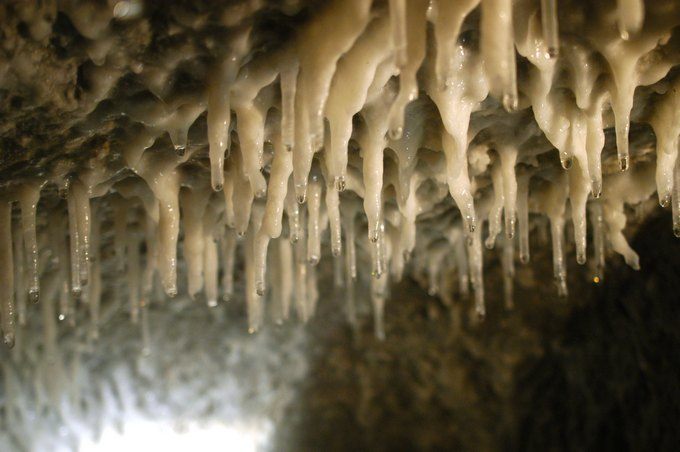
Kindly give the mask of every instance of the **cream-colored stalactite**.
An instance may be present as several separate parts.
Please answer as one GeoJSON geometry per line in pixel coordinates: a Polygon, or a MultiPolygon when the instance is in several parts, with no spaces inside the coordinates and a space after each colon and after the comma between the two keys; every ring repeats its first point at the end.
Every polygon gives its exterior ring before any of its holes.
{"type": "Polygon", "coordinates": [[[567,276],[566,263],[564,255],[564,234],[566,202],[569,194],[568,190],[569,186],[567,182],[568,177],[566,173],[559,173],[554,180],[542,187],[542,190],[537,190],[539,211],[546,214],[550,221],[550,229],[553,259],[553,269],[555,281],[559,296],[567,296],[567,276]]]}
{"type": "Polygon", "coordinates": [[[614,174],[605,181],[603,196],[603,218],[607,228],[608,241],[613,251],[621,255],[629,266],[635,269],[639,269],[639,258],[637,254],[629,245],[623,233],[627,220],[624,210],[624,203],[634,205],[647,199],[653,194],[655,189],[654,176],[654,165],[647,163],[636,166],[634,170],[629,173],[614,174]]]}
{"type": "Polygon", "coordinates": [[[374,323],[374,335],[380,340],[384,340],[385,338],[384,312],[385,302],[387,295],[387,291],[388,277],[382,278],[371,278],[371,301],[373,309],[374,323]]]}
{"type": "Polygon", "coordinates": [[[442,130],[442,143],[446,157],[446,175],[450,193],[459,209],[463,220],[465,232],[470,238],[477,228],[477,223],[472,190],[468,173],[468,165],[466,149],[457,145],[452,137],[446,130],[442,130]]]}
{"type": "Polygon", "coordinates": [[[26,288],[28,291],[29,299],[34,302],[38,302],[40,288],[39,283],[38,259],[39,253],[36,230],[36,216],[37,206],[40,196],[41,184],[37,183],[32,183],[22,186],[18,194],[21,211],[21,219],[28,283],[26,288]]]}
{"type": "Polygon", "coordinates": [[[590,110],[587,115],[587,126],[586,149],[588,160],[588,166],[591,182],[591,192],[594,198],[600,198],[602,191],[602,180],[601,157],[605,142],[605,137],[602,116],[602,104],[604,101],[604,96],[600,96],[600,98],[593,103],[590,110]]]}
{"type": "Polygon", "coordinates": [[[398,219],[397,225],[388,229],[387,237],[389,252],[389,256],[388,260],[390,268],[389,267],[390,278],[395,282],[400,282],[403,278],[405,263],[405,254],[401,248],[401,221],[403,221],[403,217],[399,216],[398,219]]]}
{"type": "Polygon", "coordinates": [[[655,111],[650,119],[650,123],[656,136],[656,182],[658,198],[661,206],[666,207],[670,205],[674,183],[673,177],[678,148],[678,136],[680,132],[680,80],[676,80],[668,89],[661,100],[655,105],[655,111]]]}
{"type": "Polygon", "coordinates": [[[203,239],[204,243],[203,256],[204,287],[205,293],[206,303],[209,307],[213,307],[217,306],[218,302],[219,283],[218,278],[218,259],[217,244],[215,238],[215,233],[217,221],[217,209],[210,203],[206,209],[203,220],[203,239]]]}
{"type": "Polygon", "coordinates": [[[83,286],[87,285],[89,277],[88,273],[90,248],[90,237],[91,233],[90,228],[91,221],[90,200],[87,190],[83,183],[79,179],[72,182],[70,192],[73,196],[75,205],[75,212],[77,224],[78,249],[80,262],[79,263],[80,284],[83,286]]]}
{"type": "Polygon", "coordinates": [[[408,52],[407,45],[408,41],[407,36],[407,0],[389,0],[389,18],[391,38],[391,42],[394,54],[395,62],[399,68],[403,67],[406,63],[408,59],[408,52]]]}
{"type": "Polygon", "coordinates": [[[289,183],[290,176],[292,172],[292,154],[284,149],[281,139],[277,137],[274,142],[274,153],[267,189],[267,196],[265,210],[261,230],[271,238],[276,238],[280,236],[282,227],[282,221],[286,197],[288,193],[289,183]]]}
{"type": "Polygon", "coordinates": [[[371,242],[376,242],[378,238],[379,223],[382,214],[383,196],[382,198],[384,168],[383,163],[383,153],[386,146],[386,135],[388,127],[388,121],[387,114],[392,96],[391,87],[387,86],[381,96],[363,110],[362,114],[366,123],[361,140],[361,154],[363,161],[362,171],[365,189],[364,202],[364,208],[368,221],[368,237],[371,242]]]}
{"type": "Polygon", "coordinates": [[[548,56],[552,58],[556,57],[559,52],[559,37],[557,0],[541,0],[541,17],[543,37],[547,47],[548,56]]]}
{"type": "Polygon", "coordinates": [[[500,161],[496,161],[491,168],[491,175],[494,195],[492,204],[488,214],[489,228],[488,236],[485,242],[485,246],[490,249],[494,247],[497,235],[501,232],[501,219],[503,211],[503,207],[505,202],[504,193],[503,176],[500,161]]]}
{"type": "MultiPolygon", "coordinates": [[[[339,194],[335,187],[327,183],[325,190],[325,204],[329,221],[331,254],[335,257],[339,256],[342,251],[342,231],[339,194]]],[[[326,179],[326,181],[333,180],[331,179],[326,179]]]]}
{"type": "Polygon", "coordinates": [[[480,47],[484,60],[485,70],[489,79],[491,93],[500,99],[505,109],[509,111],[515,110],[518,105],[518,99],[513,20],[512,0],[481,0],[480,47]]]}
{"type": "Polygon", "coordinates": [[[385,231],[384,222],[380,221],[377,227],[376,236],[376,241],[369,241],[371,270],[371,276],[377,279],[381,278],[385,272],[385,231]]]}
{"type": "Polygon", "coordinates": [[[127,263],[126,282],[130,318],[132,323],[135,324],[139,321],[141,281],[140,282],[141,271],[140,260],[141,262],[140,247],[140,240],[136,233],[129,233],[126,238],[126,259],[127,263]]]}
{"type": "Polygon", "coordinates": [[[280,77],[281,99],[281,122],[280,126],[282,143],[286,151],[292,151],[294,146],[295,132],[295,101],[297,86],[297,81],[299,69],[299,65],[297,59],[286,67],[281,70],[280,77]]]}
{"type": "Polygon", "coordinates": [[[296,49],[300,66],[295,101],[295,144],[293,149],[294,157],[294,173],[295,191],[298,201],[303,202],[306,198],[307,179],[312,165],[313,154],[320,149],[324,141],[324,111],[332,80],[339,58],[349,50],[369,22],[371,1],[351,0],[349,1],[336,1],[327,6],[317,17],[301,30],[296,39],[296,49]]]}
{"type": "Polygon", "coordinates": [[[211,163],[211,183],[214,190],[220,191],[224,183],[224,155],[229,143],[229,137],[231,113],[230,105],[230,88],[235,78],[238,67],[234,57],[230,55],[221,61],[217,62],[208,77],[207,88],[208,105],[207,110],[207,119],[209,150],[209,155],[211,163]]]}
{"type": "MultiPolygon", "coordinates": [[[[102,292],[102,256],[100,252],[101,240],[101,222],[98,217],[99,209],[96,203],[92,205],[92,216],[93,220],[91,228],[91,256],[89,273],[90,277],[88,286],[87,299],[88,307],[90,318],[90,330],[89,335],[91,339],[96,340],[99,336],[100,311],[102,292]]],[[[147,254],[146,259],[150,261],[151,252],[147,245],[147,254]]]]}
{"type": "Polygon", "coordinates": [[[229,159],[225,164],[225,179],[223,189],[223,196],[225,204],[224,215],[224,219],[227,227],[234,228],[235,226],[235,214],[234,210],[233,199],[235,180],[234,174],[236,173],[233,164],[233,159],[229,159]]]}
{"type": "Polygon", "coordinates": [[[272,315],[277,324],[289,319],[291,304],[293,293],[293,271],[294,267],[292,247],[290,241],[280,237],[274,244],[273,262],[271,275],[272,287],[272,302],[275,308],[272,315]]]}
{"type": "Polygon", "coordinates": [[[320,213],[323,186],[320,174],[311,174],[308,188],[307,211],[307,260],[310,266],[314,267],[318,264],[321,258],[321,211],[320,213]]]}
{"type": "Polygon", "coordinates": [[[177,166],[183,163],[190,157],[191,153],[186,153],[179,157],[166,151],[160,152],[143,152],[146,145],[150,146],[151,139],[145,136],[139,145],[125,148],[124,157],[128,164],[147,184],[158,201],[158,212],[159,271],[163,287],[167,295],[174,297],[177,293],[177,245],[180,221],[179,202],[179,192],[181,180],[181,173],[177,166]]]}
{"type": "MultiPolygon", "coordinates": [[[[296,316],[303,322],[307,322],[310,318],[310,314],[308,310],[307,295],[307,273],[308,265],[306,253],[306,240],[305,229],[303,226],[301,234],[294,247],[295,275],[294,279],[295,283],[294,286],[295,290],[294,295],[296,316]]],[[[304,223],[306,210],[301,208],[301,223],[304,223]]]]}
{"type": "Polygon", "coordinates": [[[478,317],[483,318],[486,316],[485,294],[484,290],[483,273],[483,251],[480,228],[477,228],[472,234],[472,240],[466,240],[467,246],[467,257],[468,263],[467,267],[469,272],[469,280],[472,286],[474,295],[474,310],[478,317]]]}
{"type": "Polygon", "coordinates": [[[27,273],[25,267],[25,263],[23,235],[19,222],[13,222],[12,232],[13,248],[14,295],[16,315],[16,321],[21,328],[26,325],[26,303],[27,293],[26,284],[28,281],[26,277],[27,273]]]}
{"type": "Polygon", "coordinates": [[[69,189],[67,201],[69,246],[70,254],[69,260],[70,264],[70,287],[71,291],[75,297],[79,296],[82,290],[80,269],[81,259],[81,241],[79,237],[78,219],[78,215],[75,196],[72,189],[69,189]]]}
{"type": "Polygon", "coordinates": [[[239,146],[234,146],[232,150],[233,168],[232,176],[234,180],[231,204],[234,210],[234,228],[239,236],[245,236],[249,226],[254,197],[253,187],[243,169],[242,163],[243,159],[242,154],[243,150],[239,146]]]}
{"type": "Polygon", "coordinates": [[[463,22],[470,12],[479,4],[480,0],[466,0],[458,1],[436,0],[436,16],[434,22],[434,31],[437,49],[436,52],[436,78],[440,89],[454,85],[456,82],[456,73],[458,69],[456,66],[455,57],[457,52],[458,40],[463,22]]]}
{"type": "Polygon", "coordinates": [[[202,291],[204,280],[203,281],[205,236],[203,228],[205,211],[210,197],[210,192],[204,187],[196,187],[192,188],[183,188],[180,194],[180,206],[182,210],[182,224],[184,232],[184,238],[183,242],[184,256],[187,266],[188,288],[188,293],[193,299],[201,289],[202,291]]]}
{"type": "Polygon", "coordinates": [[[58,293],[59,309],[59,320],[64,320],[68,315],[68,306],[67,302],[70,297],[70,275],[69,252],[69,247],[66,233],[68,229],[68,218],[58,208],[48,213],[48,232],[50,241],[54,246],[53,251],[57,258],[58,268],[55,273],[59,279],[59,289],[58,293]]]}
{"type": "Polygon", "coordinates": [[[245,176],[248,180],[252,190],[256,197],[261,198],[265,196],[266,192],[266,182],[260,170],[262,166],[262,157],[264,146],[264,138],[266,113],[268,105],[263,105],[255,99],[251,102],[234,106],[237,119],[237,129],[241,153],[242,171],[245,176]]]}
{"type": "Polygon", "coordinates": [[[512,309],[514,306],[514,289],[515,267],[515,262],[514,258],[515,254],[515,242],[513,238],[508,238],[507,234],[503,239],[501,262],[503,276],[504,296],[505,305],[507,309],[512,309]]]}
{"type": "Polygon", "coordinates": [[[623,40],[628,40],[633,35],[639,32],[643,24],[644,18],[644,0],[617,0],[617,23],[620,36],[623,40]]]}
{"type": "Polygon", "coordinates": [[[593,251],[594,273],[593,278],[597,283],[603,279],[604,273],[606,250],[606,233],[602,206],[602,202],[599,200],[595,200],[589,203],[589,214],[591,221],[593,236],[593,251]]]}
{"type": "MultiPolygon", "coordinates": [[[[145,264],[142,279],[142,304],[150,304],[154,285],[154,278],[157,272],[158,260],[158,223],[148,213],[144,218],[144,240],[146,249],[145,264]]],[[[94,235],[94,225],[93,227],[93,237],[94,235]]]]}
{"type": "Polygon", "coordinates": [[[576,250],[576,259],[579,264],[584,264],[586,261],[586,236],[587,232],[586,207],[590,188],[588,179],[584,177],[582,171],[579,170],[580,162],[577,160],[573,169],[568,172],[569,180],[569,197],[571,209],[571,214],[574,232],[574,238],[576,250]]]}
{"type": "Polygon", "coordinates": [[[315,313],[319,298],[319,293],[317,283],[317,267],[312,265],[307,266],[306,285],[306,290],[307,296],[306,300],[307,304],[307,310],[312,316],[315,313]]]}
{"type": "Polygon", "coordinates": [[[252,218],[248,228],[244,243],[245,285],[245,294],[248,323],[248,331],[252,333],[256,332],[263,325],[264,317],[264,302],[261,296],[257,292],[256,282],[255,251],[254,242],[257,230],[261,227],[262,217],[264,213],[264,206],[258,202],[253,204],[252,213],[252,218]]]}
{"type": "Polygon", "coordinates": [[[488,87],[480,59],[471,51],[461,46],[455,46],[455,53],[451,55],[455,78],[443,88],[437,84],[431,68],[427,87],[428,93],[437,106],[439,110],[445,130],[442,131],[442,145],[446,158],[446,175],[450,193],[460,210],[467,230],[471,232],[476,228],[476,216],[468,172],[467,150],[468,144],[468,131],[471,113],[475,108],[488,94],[488,87]]]}
{"type": "Polygon", "coordinates": [[[407,0],[405,10],[406,58],[402,65],[399,59],[399,49],[395,49],[397,53],[397,64],[399,71],[399,91],[389,111],[389,131],[391,139],[397,139],[402,136],[404,123],[404,114],[407,104],[418,97],[419,90],[416,75],[425,58],[426,52],[426,15],[429,1],[425,0],[407,0]]]}
{"type": "Polygon", "coordinates": [[[277,136],[274,143],[274,155],[267,189],[268,193],[261,227],[255,239],[255,260],[257,293],[262,296],[266,289],[265,269],[267,265],[267,251],[270,239],[276,238],[281,235],[283,214],[286,198],[289,193],[289,182],[292,171],[292,153],[284,149],[281,137],[277,136]]]}
{"type": "Polygon", "coordinates": [[[391,74],[387,71],[378,71],[379,65],[392,66],[393,62],[385,61],[389,54],[389,48],[384,44],[389,35],[389,21],[383,17],[379,17],[371,22],[364,33],[357,40],[350,50],[338,61],[337,68],[332,80],[325,110],[325,114],[329,124],[330,140],[330,146],[325,150],[330,180],[334,184],[337,190],[343,191],[345,186],[348,146],[353,130],[352,119],[354,115],[360,111],[366,102],[369,88],[376,78],[383,74],[382,80],[383,86],[391,74]]]}
{"type": "Polygon", "coordinates": [[[508,145],[498,146],[498,151],[500,159],[504,199],[504,222],[506,237],[513,238],[515,234],[517,203],[517,180],[515,168],[518,153],[518,149],[514,146],[508,145]]]}
{"type": "Polygon", "coordinates": [[[423,143],[423,139],[425,132],[426,120],[422,114],[422,103],[415,102],[410,104],[406,111],[406,120],[404,128],[404,132],[399,140],[388,140],[388,147],[393,152],[396,157],[397,162],[396,181],[391,178],[387,182],[393,184],[396,192],[396,200],[400,211],[402,211],[411,191],[410,184],[418,162],[417,154],[423,143]]]}
{"type": "Polygon", "coordinates": [[[529,217],[529,190],[531,175],[529,172],[524,172],[518,177],[517,200],[517,218],[519,232],[518,236],[519,246],[519,251],[518,256],[521,263],[525,264],[530,261],[530,253],[529,234],[530,230],[529,217]]]}
{"type": "Polygon", "coordinates": [[[611,85],[609,89],[611,100],[611,105],[615,120],[617,153],[619,161],[619,166],[622,171],[628,169],[630,116],[633,105],[635,91],[638,85],[654,83],[664,76],[669,67],[664,70],[665,65],[661,60],[659,66],[660,74],[655,71],[647,74],[644,65],[645,57],[655,50],[662,36],[659,32],[640,35],[627,41],[612,33],[608,27],[604,26],[598,29],[599,34],[593,36],[593,43],[607,61],[611,69],[611,85]]]}
{"type": "Polygon", "coordinates": [[[232,299],[234,291],[233,282],[234,270],[236,258],[236,252],[237,246],[236,235],[233,229],[227,228],[223,233],[220,241],[221,259],[223,272],[221,284],[222,288],[222,299],[225,301],[229,301],[232,299]]]}
{"type": "Polygon", "coordinates": [[[297,243],[303,235],[303,227],[300,216],[301,216],[302,207],[297,203],[296,196],[294,189],[294,185],[293,178],[289,178],[289,186],[284,205],[285,211],[288,221],[289,236],[292,243],[297,243]]]}
{"type": "Polygon", "coordinates": [[[13,347],[15,340],[15,315],[14,288],[14,271],[13,267],[14,263],[12,235],[12,203],[6,199],[0,199],[0,287],[3,287],[0,291],[1,298],[0,303],[0,316],[3,338],[4,343],[9,347],[13,347]]]}
{"type": "Polygon", "coordinates": [[[538,13],[534,11],[526,11],[525,20],[518,21],[517,38],[517,49],[519,54],[527,58],[533,66],[529,69],[528,82],[523,87],[524,94],[530,99],[535,121],[548,139],[559,151],[562,167],[569,167],[569,157],[567,153],[566,144],[569,128],[569,121],[563,111],[566,100],[551,91],[553,80],[555,75],[556,59],[548,57],[545,43],[542,38],[538,13]]]}

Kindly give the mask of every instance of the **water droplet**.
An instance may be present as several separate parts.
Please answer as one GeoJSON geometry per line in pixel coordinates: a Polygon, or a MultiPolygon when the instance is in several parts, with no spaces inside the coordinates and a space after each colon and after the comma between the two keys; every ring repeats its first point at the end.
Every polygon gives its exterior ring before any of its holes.
{"type": "Polygon", "coordinates": [[[512,112],[518,109],[518,98],[516,94],[511,94],[507,93],[503,95],[502,99],[502,103],[505,110],[509,112],[512,112]]]}
{"type": "Polygon", "coordinates": [[[585,254],[581,252],[577,252],[576,257],[577,263],[581,265],[584,265],[586,262],[586,256],[585,254]]]}
{"type": "Polygon", "coordinates": [[[346,182],[344,177],[343,176],[339,176],[335,178],[335,186],[337,191],[342,192],[345,190],[346,186],[346,182]]]}
{"type": "Polygon", "coordinates": [[[309,256],[308,261],[309,264],[313,266],[316,266],[319,262],[319,257],[315,255],[311,255],[313,256],[309,256]]]}
{"type": "Polygon", "coordinates": [[[673,227],[673,232],[675,236],[676,237],[680,238],[680,225],[673,227]]]}
{"type": "Polygon", "coordinates": [[[13,333],[8,333],[4,335],[4,342],[6,346],[10,349],[14,348],[15,342],[15,337],[13,333]]]}
{"type": "Polygon", "coordinates": [[[573,157],[569,156],[570,157],[566,157],[560,162],[562,163],[562,167],[566,170],[569,170],[573,165],[573,157]]]}
{"type": "Polygon", "coordinates": [[[393,140],[397,140],[401,139],[403,132],[403,126],[399,126],[394,128],[390,128],[389,133],[389,138],[393,140]]]}
{"type": "Polygon", "coordinates": [[[530,261],[530,255],[525,253],[520,253],[519,255],[519,259],[522,264],[528,264],[530,261]]]}
{"type": "Polygon", "coordinates": [[[306,200],[306,195],[304,194],[300,194],[296,196],[296,199],[299,204],[304,204],[306,200]]]}
{"type": "Polygon", "coordinates": [[[174,148],[176,153],[179,157],[183,157],[185,155],[186,151],[186,146],[182,145],[174,145],[174,148]]]}
{"type": "Polygon", "coordinates": [[[223,184],[218,183],[218,184],[213,185],[213,190],[217,192],[222,191],[223,189],[223,184]]]}
{"type": "Polygon", "coordinates": [[[619,168],[621,172],[626,171],[629,167],[629,158],[626,154],[626,156],[621,156],[619,159],[619,168]]]}
{"type": "Polygon", "coordinates": [[[261,297],[265,295],[265,283],[262,281],[258,281],[256,284],[256,294],[261,297]]]}
{"type": "Polygon", "coordinates": [[[660,200],[660,203],[661,207],[666,208],[669,206],[670,206],[671,200],[671,195],[670,193],[666,193],[660,200]]]}
{"type": "Polygon", "coordinates": [[[40,294],[39,290],[33,289],[29,291],[29,299],[33,304],[38,303],[40,295],[40,294]]]}

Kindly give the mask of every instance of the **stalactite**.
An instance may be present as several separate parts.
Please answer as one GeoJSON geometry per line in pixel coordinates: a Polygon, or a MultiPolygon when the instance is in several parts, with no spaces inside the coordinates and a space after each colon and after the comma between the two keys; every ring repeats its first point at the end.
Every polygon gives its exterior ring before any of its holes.
{"type": "Polygon", "coordinates": [[[14,283],[12,229],[12,203],[0,198],[0,287],[2,287],[1,312],[1,323],[4,343],[10,348],[14,346],[15,336],[15,318],[14,283]]]}
{"type": "Polygon", "coordinates": [[[385,338],[384,309],[391,283],[410,273],[426,283],[429,292],[452,306],[454,281],[463,300],[473,291],[472,307],[479,317],[485,317],[483,227],[488,222],[487,248],[499,243],[506,308],[513,307],[515,246],[521,263],[530,262],[529,236],[547,223],[558,294],[567,295],[566,254],[570,253],[571,221],[577,263],[584,264],[590,250],[594,281],[601,282],[607,250],[620,254],[631,267],[639,269],[639,259],[624,235],[632,205],[640,221],[654,192],[662,207],[672,207],[674,233],[680,236],[679,86],[673,42],[677,8],[669,1],[618,0],[614,9],[595,7],[573,14],[558,14],[558,0],[519,2],[508,0],[394,0],[379,2],[333,0],[306,13],[284,42],[261,44],[258,26],[235,26],[208,39],[200,49],[193,41],[160,53],[154,65],[108,58],[114,39],[107,20],[100,28],[74,7],[57,6],[87,40],[86,53],[94,67],[83,70],[82,110],[69,111],[71,137],[65,139],[63,152],[29,177],[11,165],[3,169],[10,177],[0,186],[1,323],[6,344],[14,340],[14,316],[20,325],[31,324],[28,300],[43,300],[44,355],[57,360],[56,318],[72,325],[89,315],[89,339],[95,339],[109,312],[127,306],[134,322],[139,319],[144,351],[149,348],[149,307],[161,288],[170,296],[178,295],[178,267],[191,297],[203,297],[214,308],[219,300],[239,300],[234,288],[244,282],[249,332],[287,319],[293,306],[297,319],[307,322],[324,300],[318,287],[325,265],[317,265],[329,250],[333,257],[334,287],[345,285],[347,320],[356,327],[360,267],[370,265],[370,294],[376,337],[385,338]],[[124,283],[111,284],[113,295],[103,298],[111,234],[116,273],[124,283]],[[612,147],[604,132],[614,126],[619,173],[612,170],[612,147]],[[652,126],[657,148],[647,142],[646,123],[652,126]],[[140,89],[131,96],[128,69],[140,89]],[[588,219],[591,225],[592,250],[587,249],[588,219]],[[18,218],[11,218],[14,201],[21,207],[18,218]],[[178,266],[178,243],[187,265],[178,266]],[[190,76],[193,84],[187,89],[180,74],[190,76]],[[523,57],[518,78],[516,51],[523,57]]]}
{"type": "Polygon", "coordinates": [[[38,258],[39,251],[38,247],[36,229],[36,216],[37,206],[40,196],[41,185],[35,183],[24,185],[19,193],[19,201],[21,209],[21,220],[24,238],[25,256],[28,274],[28,288],[29,299],[34,302],[38,302],[40,289],[39,285],[38,258]]]}

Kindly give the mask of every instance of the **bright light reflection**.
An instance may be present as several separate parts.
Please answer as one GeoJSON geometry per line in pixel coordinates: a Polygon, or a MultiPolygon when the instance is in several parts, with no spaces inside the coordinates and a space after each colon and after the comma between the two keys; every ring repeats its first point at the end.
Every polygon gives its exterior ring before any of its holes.
{"type": "Polygon", "coordinates": [[[162,422],[153,422],[145,420],[137,420],[126,424],[122,433],[111,427],[105,428],[100,439],[96,441],[89,438],[82,441],[80,447],[80,452],[146,452],[158,450],[165,452],[177,452],[196,451],[207,452],[228,451],[253,452],[265,449],[270,429],[269,423],[246,424],[248,425],[213,423],[202,424],[196,423],[188,423],[182,426],[181,432],[173,428],[171,424],[162,422]]]}

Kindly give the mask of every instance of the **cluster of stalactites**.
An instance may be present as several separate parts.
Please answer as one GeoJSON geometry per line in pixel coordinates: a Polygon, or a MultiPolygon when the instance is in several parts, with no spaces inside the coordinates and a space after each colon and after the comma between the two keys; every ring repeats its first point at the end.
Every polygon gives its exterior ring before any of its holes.
{"type": "Polygon", "coordinates": [[[390,0],[385,8],[365,0],[333,1],[299,29],[290,43],[241,65],[248,45],[240,34],[220,61],[215,61],[206,80],[206,98],[187,102],[170,111],[142,105],[127,106],[126,116],[139,122],[121,148],[124,166],[135,174],[121,180],[120,170],[94,158],[86,168],[25,184],[6,193],[0,211],[0,293],[2,297],[2,328],[6,343],[13,342],[14,322],[25,323],[26,299],[38,300],[42,249],[36,233],[36,208],[43,184],[56,181],[66,199],[67,212],[49,211],[44,241],[51,260],[59,263],[40,299],[59,299],[59,318],[68,318],[76,307],[73,298],[87,301],[95,334],[101,293],[100,219],[92,210],[104,206],[112,212],[115,258],[125,275],[131,319],[136,321],[150,300],[156,278],[168,296],[177,295],[177,254],[179,231],[183,227],[188,293],[193,297],[203,291],[210,307],[233,296],[237,249],[242,255],[249,330],[254,332],[263,324],[267,296],[274,320],[284,321],[293,309],[303,321],[313,314],[318,297],[316,275],[324,244],[329,243],[337,282],[347,287],[349,317],[356,316],[352,294],[357,274],[357,244],[370,260],[370,282],[377,336],[384,336],[382,314],[390,280],[398,280],[411,259],[410,271],[427,273],[431,293],[450,299],[450,275],[456,273],[463,296],[473,287],[475,312],[484,316],[483,247],[493,248],[500,234],[507,305],[511,305],[515,254],[523,264],[529,261],[530,216],[540,214],[548,218],[558,293],[566,294],[565,224],[571,218],[577,262],[586,263],[587,221],[590,217],[596,277],[600,278],[608,245],[636,269],[639,260],[624,238],[625,204],[638,205],[657,192],[662,206],[672,204],[675,234],[680,235],[680,170],[677,162],[680,96],[677,79],[659,85],[649,121],[657,137],[656,161],[630,165],[628,134],[635,89],[661,82],[675,63],[672,52],[664,52],[672,27],[644,26],[644,8],[641,0],[619,0],[614,17],[603,16],[589,37],[592,48],[571,39],[560,43],[556,1],[467,0],[463,1],[390,0]],[[187,146],[188,129],[206,108],[211,175],[202,174],[192,162],[198,147],[187,146]],[[603,178],[601,158],[610,109],[613,113],[620,172],[603,178]],[[460,212],[460,222],[445,214],[416,231],[420,217],[450,197],[460,212]],[[476,10],[480,10],[478,47],[459,37],[476,10]],[[517,52],[529,61],[526,75],[517,81],[517,52]],[[169,132],[175,149],[152,147],[163,133],[169,132]],[[538,155],[557,152],[562,168],[557,167],[538,155]],[[12,201],[18,201],[21,217],[12,222],[12,201]]]}

